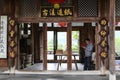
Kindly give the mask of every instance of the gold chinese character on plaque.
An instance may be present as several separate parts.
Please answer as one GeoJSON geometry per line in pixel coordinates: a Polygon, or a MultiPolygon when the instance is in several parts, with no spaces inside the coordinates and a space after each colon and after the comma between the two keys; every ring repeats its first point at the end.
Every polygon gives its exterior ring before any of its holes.
{"type": "Polygon", "coordinates": [[[9,55],[11,58],[15,58],[15,52],[14,51],[10,51],[9,54],[9,55]]]}
{"type": "Polygon", "coordinates": [[[108,20],[107,22],[106,18],[102,18],[99,22],[100,25],[102,26],[106,26],[108,24],[108,20]]]}
{"type": "Polygon", "coordinates": [[[102,40],[101,41],[99,44],[102,48],[105,48],[107,45],[106,39],[105,41],[104,39],[102,40]]]}
{"type": "Polygon", "coordinates": [[[102,29],[99,33],[100,36],[104,38],[108,35],[108,32],[104,29],[102,29]]]}
{"type": "Polygon", "coordinates": [[[50,9],[50,14],[51,16],[55,16],[56,14],[55,13],[55,9],[50,9]]]}
{"type": "Polygon", "coordinates": [[[10,47],[12,48],[16,46],[16,44],[14,40],[11,40],[10,43],[10,47]]]}
{"type": "Polygon", "coordinates": [[[67,15],[71,16],[72,15],[72,11],[69,9],[65,9],[64,11],[64,15],[66,15],[69,16],[67,15]]]}
{"type": "Polygon", "coordinates": [[[100,54],[100,57],[104,59],[107,58],[108,55],[106,51],[102,51],[100,54]]]}
{"type": "Polygon", "coordinates": [[[16,33],[15,35],[15,31],[11,30],[9,33],[9,34],[11,38],[15,37],[16,33]]]}
{"type": "Polygon", "coordinates": [[[9,22],[11,26],[14,26],[15,24],[15,20],[11,19],[10,20],[9,22]]]}
{"type": "Polygon", "coordinates": [[[62,16],[64,16],[63,11],[61,8],[57,11],[57,15],[62,16]]]}
{"type": "Polygon", "coordinates": [[[41,12],[43,12],[43,16],[48,16],[48,11],[49,10],[45,9],[41,12]]]}

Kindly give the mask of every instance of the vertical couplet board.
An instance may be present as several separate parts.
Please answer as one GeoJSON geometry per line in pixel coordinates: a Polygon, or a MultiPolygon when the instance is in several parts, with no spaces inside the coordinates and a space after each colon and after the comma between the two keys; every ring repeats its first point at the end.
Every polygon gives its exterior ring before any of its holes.
{"type": "Polygon", "coordinates": [[[101,59],[100,58],[101,62],[101,68],[104,68],[104,72],[105,70],[107,67],[107,65],[105,63],[106,58],[107,60],[108,54],[108,39],[107,41],[108,35],[108,29],[107,31],[108,24],[108,20],[104,17],[102,18],[101,18],[99,22],[100,26],[101,27],[99,32],[100,40],[99,44],[100,48],[100,50],[99,54],[101,59]]]}
{"type": "Polygon", "coordinates": [[[17,35],[16,37],[17,32],[17,28],[16,19],[13,17],[9,17],[9,21],[8,26],[9,26],[8,33],[8,48],[9,62],[9,68],[11,72],[11,69],[15,70],[16,64],[15,66],[16,61],[15,63],[16,59],[17,47],[17,35]]]}

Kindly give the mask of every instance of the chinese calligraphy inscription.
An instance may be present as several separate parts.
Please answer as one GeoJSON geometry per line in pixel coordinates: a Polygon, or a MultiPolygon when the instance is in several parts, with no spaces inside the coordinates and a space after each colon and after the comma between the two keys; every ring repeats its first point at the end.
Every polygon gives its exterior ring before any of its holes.
{"type": "Polygon", "coordinates": [[[73,16],[73,7],[62,7],[58,9],[47,7],[42,7],[41,10],[41,17],[62,17],[73,16]]]}

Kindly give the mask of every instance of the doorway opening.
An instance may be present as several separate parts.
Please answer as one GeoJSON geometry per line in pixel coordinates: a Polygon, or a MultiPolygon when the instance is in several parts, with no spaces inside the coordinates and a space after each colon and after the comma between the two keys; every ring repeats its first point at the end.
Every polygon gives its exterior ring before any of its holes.
{"type": "MultiPolygon", "coordinates": [[[[20,40],[19,47],[20,51],[19,52],[20,56],[19,57],[19,61],[20,65],[19,67],[24,70],[42,70],[44,69],[44,60],[46,60],[47,68],[47,70],[58,70],[58,61],[59,63],[60,57],[58,56],[56,56],[56,50],[62,50],[64,54],[64,51],[65,53],[68,47],[67,45],[68,43],[68,28],[70,26],[60,27],[53,27],[57,25],[54,23],[45,23],[47,24],[46,31],[44,31],[45,28],[43,23],[21,23],[19,27],[19,42],[20,40]],[[46,52],[48,53],[44,53],[44,41],[46,44],[46,52]],[[48,56],[44,57],[44,55],[45,54],[48,56]],[[44,39],[45,38],[47,39],[44,39]],[[33,68],[34,66],[34,69],[33,68]]],[[[72,63],[71,61],[72,69],[73,70],[83,70],[84,63],[81,63],[81,56],[80,52],[81,50],[80,48],[83,41],[86,37],[86,36],[90,38],[91,38],[93,43],[95,42],[95,27],[88,25],[84,25],[80,23],[79,23],[75,26],[73,25],[77,23],[72,23],[71,28],[71,38],[70,37],[69,39],[71,39],[71,50],[71,54],[76,54],[75,55],[71,56],[72,63]],[[78,26],[82,26],[83,27],[78,27],[78,26]]],[[[59,70],[67,70],[68,66],[67,62],[68,60],[68,56],[62,56],[62,60],[59,67],[60,68],[59,70]]]]}

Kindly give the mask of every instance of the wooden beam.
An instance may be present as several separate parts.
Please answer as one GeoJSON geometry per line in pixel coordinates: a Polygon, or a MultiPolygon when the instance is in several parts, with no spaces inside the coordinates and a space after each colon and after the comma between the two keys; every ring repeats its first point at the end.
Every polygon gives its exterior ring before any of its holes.
{"type": "Polygon", "coordinates": [[[95,22],[99,21],[99,17],[77,17],[79,18],[75,17],[61,17],[63,18],[58,17],[52,18],[53,17],[49,18],[37,17],[20,17],[19,19],[18,17],[18,22],[20,22],[29,23],[27,22],[33,23],[46,22],[64,22],[62,21],[68,22],[72,22],[70,21],[75,22],[95,22]]]}

